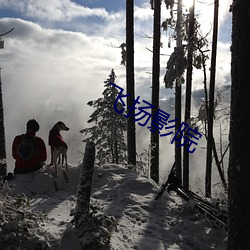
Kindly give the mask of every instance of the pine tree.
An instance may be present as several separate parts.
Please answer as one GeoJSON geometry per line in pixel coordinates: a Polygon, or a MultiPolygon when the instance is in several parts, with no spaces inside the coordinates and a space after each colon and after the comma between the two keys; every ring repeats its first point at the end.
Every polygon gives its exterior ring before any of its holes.
{"type": "MultiPolygon", "coordinates": [[[[206,92],[206,79],[205,62],[209,57],[204,53],[207,52],[208,40],[201,35],[200,28],[201,27],[194,14],[194,8],[195,0],[193,0],[193,5],[190,9],[190,13],[184,13],[182,9],[183,0],[173,1],[173,0],[165,1],[166,8],[170,10],[170,15],[162,24],[163,29],[167,31],[171,30],[175,32],[169,35],[169,41],[168,46],[170,49],[172,37],[176,40],[176,46],[167,63],[166,72],[164,79],[166,88],[173,88],[175,83],[175,119],[176,117],[175,133],[181,126],[182,107],[181,103],[182,89],[181,85],[185,82],[183,75],[187,69],[186,80],[186,100],[184,112],[185,112],[185,122],[189,124],[194,119],[190,115],[191,106],[192,84],[192,71],[194,66],[197,69],[203,69],[204,77],[205,99],[207,101],[206,92]],[[174,11],[175,2],[177,5],[177,11],[174,11]]],[[[189,153],[187,150],[189,143],[185,144],[183,150],[183,173],[182,170],[182,156],[181,147],[178,145],[182,143],[176,140],[175,149],[176,173],[178,177],[183,183],[184,187],[188,189],[189,183],[189,153]]]]}
{"type": "MultiPolygon", "coordinates": [[[[85,128],[80,131],[86,135],[91,133],[91,136],[83,140],[85,142],[94,142],[96,146],[96,156],[97,164],[101,165],[105,163],[114,163],[118,164],[124,162],[126,157],[125,154],[127,149],[126,145],[124,141],[124,133],[127,128],[127,121],[125,117],[117,113],[114,107],[119,91],[109,82],[115,83],[116,76],[114,70],[112,69],[108,79],[104,83],[105,90],[102,92],[103,97],[98,99],[94,101],[90,101],[86,104],[96,109],[90,116],[88,123],[95,123],[95,125],[89,128],[85,128]]],[[[121,102],[117,101],[116,106],[117,110],[122,110],[123,106],[121,102]]]]}

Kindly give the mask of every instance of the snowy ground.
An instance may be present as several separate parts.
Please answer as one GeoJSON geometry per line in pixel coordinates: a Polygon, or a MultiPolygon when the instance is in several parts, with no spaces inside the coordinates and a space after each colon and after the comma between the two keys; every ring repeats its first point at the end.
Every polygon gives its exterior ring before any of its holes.
{"type": "MultiPolygon", "coordinates": [[[[139,176],[139,174],[116,165],[106,165],[94,171],[92,196],[91,201],[94,206],[98,207],[100,211],[107,215],[116,217],[117,228],[112,233],[110,244],[103,249],[109,250],[137,249],[144,250],[187,250],[226,249],[226,245],[222,242],[226,236],[225,229],[216,229],[208,222],[191,210],[186,202],[173,193],[169,194],[166,191],[160,200],[154,200],[159,190],[147,179],[139,176]]],[[[66,184],[60,172],[57,180],[59,191],[55,192],[51,174],[47,171],[40,173],[17,176],[14,180],[9,182],[10,185],[14,184],[15,186],[13,193],[25,193],[30,199],[30,209],[34,211],[43,211],[48,215],[48,219],[39,224],[40,229],[38,232],[33,226],[29,230],[36,234],[41,238],[44,237],[50,245],[50,249],[61,250],[78,250],[82,249],[77,237],[75,235],[70,222],[72,218],[70,211],[75,208],[76,200],[75,194],[78,182],[79,174],[79,167],[71,167],[69,173],[69,184],[66,184]]],[[[0,250],[6,250],[13,249],[0,244],[0,250]]],[[[0,229],[0,241],[3,233],[0,229]]]]}

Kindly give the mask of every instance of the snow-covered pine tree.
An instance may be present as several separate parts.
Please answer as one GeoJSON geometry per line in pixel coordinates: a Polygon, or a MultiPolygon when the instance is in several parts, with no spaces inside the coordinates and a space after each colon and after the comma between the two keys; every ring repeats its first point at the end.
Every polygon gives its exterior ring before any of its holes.
{"type": "MultiPolygon", "coordinates": [[[[90,134],[91,136],[82,141],[86,142],[90,141],[95,143],[96,147],[96,158],[97,164],[101,165],[105,163],[120,163],[125,162],[126,158],[125,154],[127,149],[126,145],[124,141],[124,133],[127,129],[127,120],[123,115],[119,114],[115,111],[114,105],[116,100],[119,93],[118,89],[111,85],[110,82],[115,83],[116,76],[114,70],[112,69],[108,79],[104,83],[105,88],[102,94],[104,96],[94,101],[90,101],[86,104],[96,109],[90,116],[88,123],[95,123],[95,125],[89,128],[85,128],[80,131],[86,135],[90,134]]],[[[122,103],[118,100],[116,107],[119,111],[123,109],[122,103]]]]}

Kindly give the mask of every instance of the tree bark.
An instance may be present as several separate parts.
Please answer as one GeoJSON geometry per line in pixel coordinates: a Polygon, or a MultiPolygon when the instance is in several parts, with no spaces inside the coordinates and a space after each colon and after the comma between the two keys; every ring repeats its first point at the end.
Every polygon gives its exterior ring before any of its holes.
{"type": "Polygon", "coordinates": [[[2,95],[2,88],[1,73],[1,69],[0,72],[0,176],[5,177],[7,173],[7,167],[6,152],[5,135],[4,118],[3,102],[2,95]]]}
{"type": "Polygon", "coordinates": [[[249,100],[250,86],[249,82],[250,76],[250,65],[249,61],[250,55],[250,34],[249,30],[250,24],[250,17],[249,13],[250,9],[250,0],[234,0],[231,7],[232,11],[232,22],[231,71],[232,82],[231,91],[231,100],[230,133],[229,137],[230,141],[230,150],[228,174],[229,182],[228,213],[228,250],[246,250],[250,249],[250,166],[250,132],[249,128],[250,124],[250,109],[249,100]]]}
{"type": "Polygon", "coordinates": [[[77,200],[76,207],[74,213],[74,220],[75,224],[76,234],[79,238],[80,244],[81,242],[82,249],[100,249],[110,241],[112,231],[113,231],[116,225],[116,222],[114,217],[103,214],[99,211],[97,214],[98,210],[99,209],[92,206],[90,212],[90,200],[92,183],[92,179],[94,170],[95,150],[95,144],[92,142],[87,142],[82,167],[80,171],[79,185],[77,191],[77,200]]]}
{"type": "MultiPolygon", "coordinates": [[[[129,95],[127,98],[127,112],[130,112],[129,107],[133,107],[135,97],[134,71],[134,0],[127,0],[126,3],[126,48],[127,52],[126,65],[126,90],[129,95]]],[[[136,165],[136,131],[134,117],[135,111],[133,108],[131,114],[128,118],[127,125],[127,137],[128,159],[128,165],[136,165]]]]}
{"type": "Polygon", "coordinates": [[[219,0],[215,0],[214,3],[214,18],[213,29],[212,48],[211,59],[210,80],[209,97],[208,118],[208,126],[207,147],[206,167],[205,188],[205,193],[207,197],[211,197],[211,185],[212,165],[212,161],[213,139],[213,129],[214,107],[214,91],[215,87],[216,65],[217,46],[218,28],[218,18],[219,4],[219,0]]]}
{"type": "Polygon", "coordinates": [[[78,187],[76,195],[77,195],[77,199],[76,206],[74,214],[74,219],[76,228],[78,228],[85,224],[83,223],[89,222],[89,213],[90,199],[92,183],[92,178],[94,170],[95,150],[95,144],[92,142],[87,142],[86,144],[84,157],[82,167],[80,171],[80,175],[78,187]]]}
{"type": "Polygon", "coordinates": [[[220,163],[217,152],[215,142],[213,137],[213,142],[212,147],[214,148],[212,148],[214,156],[215,161],[220,177],[225,191],[227,192],[227,185],[225,177],[220,163]]]}
{"type": "MultiPolygon", "coordinates": [[[[193,43],[194,27],[195,17],[194,19],[195,0],[193,0],[193,3],[189,10],[189,29],[188,33],[189,39],[189,45],[187,59],[188,63],[186,79],[186,90],[185,111],[185,122],[186,122],[190,119],[191,103],[192,84],[193,60],[193,51],[194,49],[192,45],[193,43]]],[[[189,187],[189,152],[187,151],[189,144],[190,143],[186,143],[184,146],[183,153],[183,185],[188,191],[189,187]]]]}
{"type": "MultiPolygon", "coordinates": [[[[153,56],[152,79],[152,105],[154,105],[154,108],[152,110],[152,115],[151,120],[153,121],[154,117],[157,117],[157,112],[159,108],[159,88],[160,66],[160,34],[161,6],[161,1],[157,0],[154,3],[154,24],[153,47],[153,56]]],[[[159,183],[159,134],[157,130],[156,131],[151,133],[151,160],[150,175],[153,180],[157,183],[159,183]]]]}
{"type": "MultiPolygon", "coordinates": [[[[179,83],[177,79],[176,81],[175,94],[175,118],[177,119],[175,123],[175,132],[176,134],[181,125],[181,100],[182,88],[181,83],[179,83]]],[[[175,154],[176,170],[176,174],[178,178],[181,182],[182,184],[182,162],[181,145],[180,147],[181,141],[177,140],[175,142],[175,154]]],[[[177,13],[176,34],[177,32],[177,47],[181,46],[182,44],[182,36],[181,32],[182,24],[182,0],[178,0],[177,13]]],[[[178,139],[179,139],[181,135],[179,135],[181,134],[177,135],[178,139]]]]}

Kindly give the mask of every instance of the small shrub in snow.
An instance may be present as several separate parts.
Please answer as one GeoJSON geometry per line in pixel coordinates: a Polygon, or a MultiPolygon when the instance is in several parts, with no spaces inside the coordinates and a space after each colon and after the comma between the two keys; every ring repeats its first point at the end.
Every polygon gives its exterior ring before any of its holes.
{"type": "Polygon", "coordinates": [[[40,212],[36,212],[29,210],[29,200],[24,194],[13,196],[11,194],[11,188],[7,182],[1,182],[0,189],[0,249],[10,249],[27,250],[50,249],[48,241],[49,236],[43,228],[42,225],[48,220],[46,215],[40,212]]]}

